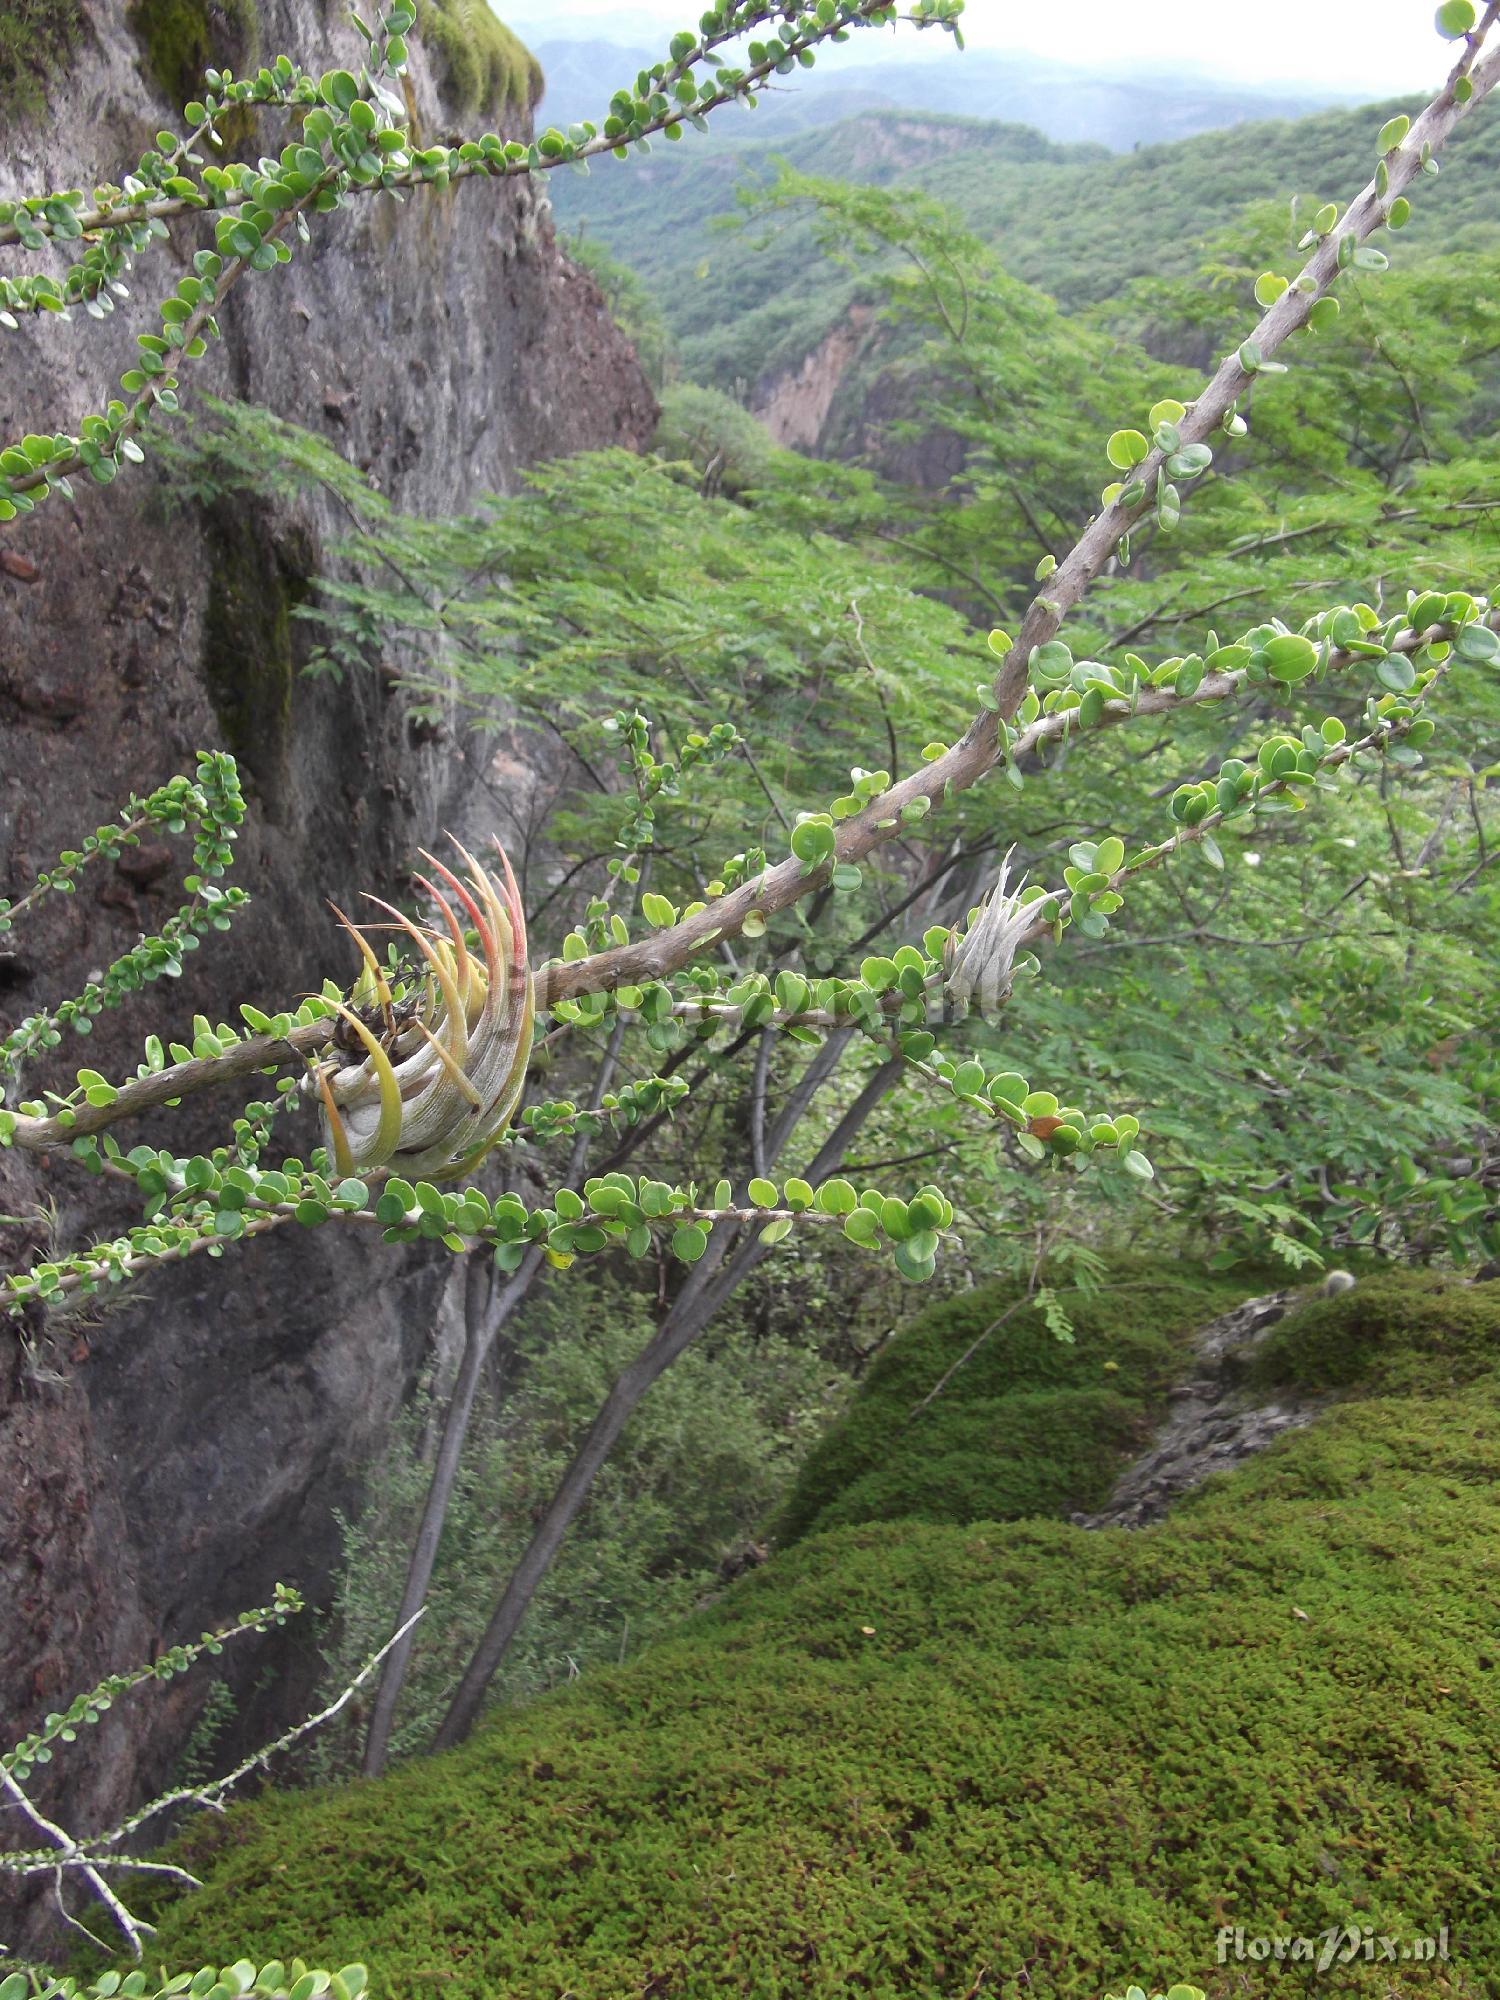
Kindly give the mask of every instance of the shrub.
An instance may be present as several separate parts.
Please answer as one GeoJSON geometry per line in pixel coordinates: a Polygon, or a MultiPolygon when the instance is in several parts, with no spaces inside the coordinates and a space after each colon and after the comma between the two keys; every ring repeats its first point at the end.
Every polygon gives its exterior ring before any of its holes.
{"type": "Polygon", "coordinates": [[[719,484],[731,493],[765,480],[776,447],[761,421],[724,392],[690,383],[674,383],[663,392],[660,419],[653,448],[665,458],[689,462],[701,476],[713,467],[719,484]]]}
{"type": "MultiPolygon", "coordinates": [[[[637,1652],[715,1587],[721,1557],[740,1547],[786,1488],[802,1410],[814,1401],[823,1370],[818,1354],[784,1336],[759,1335],[731,1316],[669,1372],[633,1417],[541,1591],[495,1690],[510,1701],[637,1652]]],[[[619,1372],[649,1341],[653,1323],[645,1295],[620,1283],[575,1272],[566,1288],[544,1289],[528,1304],[508,1369],[503,1414],[488,1411],[472,1425],[393,1744],[402,1754],[423,1747],[440,1718],[447,1696],[567,1462],[569,1446],[619,1372]]],[[[412,1534],[431,1474],[431,1405],[424,1397],[400,1418],[378,1464],[370,1466],[361,1516],[344,1524],[344,1553],[325,1686],[330,1699],[394,1628],[412,1534]]],[[[348,1713],[312,1744],[312,1768],[325,1778],[357,1765],[362,1717],[348,1713]]]]}

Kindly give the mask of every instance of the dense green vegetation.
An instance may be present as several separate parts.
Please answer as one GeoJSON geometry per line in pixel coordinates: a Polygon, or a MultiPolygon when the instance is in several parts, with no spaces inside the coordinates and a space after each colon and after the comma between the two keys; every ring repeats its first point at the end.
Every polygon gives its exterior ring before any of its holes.
{"type": "MultiPolygon", "coordinates": [[[[870,113],[826,129],[768,140],[711,138],[701,150],[597,167],[586,180],[567,179],[554,192],[560,215],[630,264],[661,299],[688,375],[730,388],[799,361],[841,313],[856,288],[830,274],[807,225],[783,224],[762,248],[760,232],[723,228],[737,213],[739,192],[772,182],[781,157],[809,174],[921,193],[946,204],[991,247],[1007,272],[1043,289],[1071,310],[1109,301],[1136,277],[1193,272],[1207,245],[1255,204],[1300,197],[1300,215],[1358,185],[1367,169],[1371,133],[1394,111],[1415,109],[1412,99],[1248,125],[1112,155],[1099,146],[1056,143],[1025,127],[928,114],[870,113]]],[[[1417,206],[1399,245],[1401,261],[1500,245],[1491,192],[1500,157],[1495,124],[1479,120],[1458,134],[1433,194],[1417,206]]]]}
{"type": "MultiPolygon", "coordinates": [[[[644,1658],[499,1719],[467,1748],[373,1786],[268,1798],[191,1837],[208,1888],[164,1913],[161,1950],[183,1963],[214,1943],[370,1959],[381,1995],[420,1993],[437,1966],[454,2000],[565,1989],[587,2000],[646,1990],[683,1996],[860,1991],[902,2000],[950,2000],[980,1977],[996,1995],[1093,1996],[1130,1975],[1189,1976],[1226,1995],[1249,1967],[1215,1966],[1217,1927],[1310,1935],[1356,1920],[1406,1939],[1448,1924],[1454,1959],[1438,1970],[1382,1968],[1383,1992],[1481,1995],[1500,1947],[1489,1889],[1488,1839],[1500,1729],[1490,1691],[1500,1476],[1500,1294],[1396,1279],[1287,1320],[1284,1332],[1361,1313],[1393,1357],[1406,1353],[1413,1296],[1486,1331],[1487,1361],[1458,1391],[1419,1368],[1420,1393],[1379,1392],[1340,1406],[1144,1532],[1086,1531],[1047,1521],[968,1526],[881,1522],[814,1536],[758,1572],[644,1658]]],[[[1368,1966],[1328,1972],[1317,1990],[1366,1990],[1368,1966]]]]}
{"type": "MultiPolygon", "coordinates": [[[[792,1324],[753,1327],[744,1313],[729,1312],[647,1400],[595,1487],[591,1502],[534,1606],[496,1692],[509,1702],[633,1655],[717,1587],[721,1562],[744,1551],[784,1492],[791,1469],[821,1425],[827,1378],[840,1376],[835,1329],[820,1343],[792,1324]]],[[[400,1755],[421,1750],[440,1717],[445,1697],[492,1604],[524,1549],[532,1521],[566,1466],[572,1441],[592,1416],[614,1376],[651,1335],[650,1303],[639,1289],[579,1274],[542,1292],[506,1350],[504,1394],[474,1424],[425,1620],[423,1643],[395,1742],[400,1755]]],[[[423,1449],[438,1413],[424,1396],[403,1415],[367,1484],[358,1518],[345,1523],[346,1557],[326,1646],[330,1692],[340,1689],[393,1630],[410,1539],[431,1471],[423,1449]]],[[[321,1777],[358,1769],[359,1731],[346,1717],[312,1744],[311,1766],[321,1777]]]]}
{"type": "Polygon", "coordinates": [[[907,1323],[873,1363],[848,1411],[824,1433],[804,1462],[777,1526],[781,1540],[860,1521],[909,1519],[939,1522],[1008,1519],[1085,1510],[1103,1500],[1123,1462],[1144,1444],[1164,1391],[1182,1370],[1181,1340],[1192,1330],[1246,1296],[1255,1282],[1247,1271],[1220,1274],[1119,1257],[1081,1283],[1063,1281],[1031,1291],[1013,1282],[991,1282],[935,1303],[907,1323]]]}

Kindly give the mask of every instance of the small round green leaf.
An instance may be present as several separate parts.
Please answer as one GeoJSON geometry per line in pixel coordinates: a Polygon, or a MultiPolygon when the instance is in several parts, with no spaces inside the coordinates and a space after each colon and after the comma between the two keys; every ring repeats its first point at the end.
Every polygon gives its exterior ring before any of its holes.
{"type": "Polygon", "coordinates": [[[1148,454],[1150,448],[1146,437],[1135,429],[1123,429],[1111,434],[1105,450],[1110,463],[1118,469],[1127,470],[1144,459],[1148,454]]]}

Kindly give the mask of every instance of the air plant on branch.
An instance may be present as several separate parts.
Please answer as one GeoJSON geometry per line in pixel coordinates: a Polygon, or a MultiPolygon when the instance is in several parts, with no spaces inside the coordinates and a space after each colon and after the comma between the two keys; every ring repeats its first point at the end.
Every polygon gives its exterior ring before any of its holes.
{"type": "Polygon", "coordinates": [[[423,850],[422,854],[449,893],[423,874],[412,876],[438,912],[442,929],[421,926],[378,897],[368,897],[414,945],[417,958],[399,967],[383,964],[363,932],[334,905],[335,914],[359,948],[364,966],[346,1001],[338,1003],[338,1022],[330,1048],[311,1068],[302,1088],[322,1105],[325,1142],[338,1174],[363,1177],[381,1171],[434,1180],[467,1174],[502,1135],[521,1096],[533,1038],[534,996],[524,917],[510,862],[496,841],[504,885],[498,884],[455,838],[468,883],[423,850]],[[460,909],[478,942],[472,950],[460,909]]]}
{"type": "Polygon", "coordinates": [[[1027,878],[1023,875],[1012,890],[1009,885],[1009,869],[1014,847],[1003,858],[993,887],[978,908],[961,939],[950,934],[944,949],[944,984],[948,998],[964,1009],[975,1003],[983,1016],[995,1013],[1008,1000],[1013,982],[1017,949],[1035,920],[1035,904],[1021,901],[1027,878]]]}

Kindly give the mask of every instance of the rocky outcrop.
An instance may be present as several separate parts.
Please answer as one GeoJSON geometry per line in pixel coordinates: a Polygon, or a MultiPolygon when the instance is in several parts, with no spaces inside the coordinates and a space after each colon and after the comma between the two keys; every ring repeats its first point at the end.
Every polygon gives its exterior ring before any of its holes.
{"type": "Polygon", "coordinates": [[[869,307],[855,303],[844,316],[798,364],[765,377],[756,386],[752,406],[775,442],[782,447],[820,455],[832,408],[850,365],[865,345],[872,313],[869,307]]]}
{"type": "Polygon", "coordinates": [[[966,442],[955,432],[922,417],[922,379],[905,367],[870,305],[856,300],[798,362],[766,370],[751,389],[750,406],[777,444],[823,458],[849,460],[870,466],[893,483],[941,492],[962,475],[967,456],[966,442]]]}
{"type": "Polygon", "coordinates": [[[1229,1470],[1287,1430],[1310,1422],[1327,1398],[1286,1396],[1270,1401],[1258,1400],[1243,1389],[1243,1370],[1259,1343],[1301,1295],[1292,1289],[1250,1299],[1208,1323],[1195,1335],[1191,1372],[1169,1392],[1173,1405],[1146,1452],[1129,1465],[1101,1510],[1072,1516],[1076,1524],[1089,1527],[1140,1527],[1161,1518],[1177,1499],[1213,1474],[1229,1470]]]}
{"type": "MultiPolygon", "coordinates": [[[[114,814],[125,797],[191,768],[197,746],[229,746],[240,756],[252,807],[234,875],[255,901],[230,933],[190,959],[187,971],[59,1053],[109,1072],[134,1070],[148,1030],[181,1035],[195,1011],[231,1020],[240,999],[279,1003],[344,967],[323,902],[391,885],[440,826],[487,831],[475,774],[441,735],[417,741],[388,687],[304,679],[305,628],[292,616],[339,521],[331,505],[177,507],[150,467],[12,525],[0,574],[0,890],[14,897],[59,850],[114,814]]],[[[320,1232],[244,1245],[227,1259],[165,1270],[106,1322],[47,1335],[29,1357],[0,1325],[0,1741],[91,1681],[265,1597],[278,1577],[320,1592],[337,1553],[336,1509],[357,1504],[360,1472],[427,1354],[448,1265],[320,1232]]],[[[193,389],[237,394],[323,432],[402,505],[437,510],[513,485],[528,462],[588,447],[643,444],[656,418],[652,395],[590,278],[560,256],[538,191],[486,182],[322,218],[313,250],[241,287],[223,316],[224,343],[193,371],[193,389]]],[[[0,193],[117,178],[166,118],[122,5],[89,0],[69,75],[45,123],[9,133],[0,193]]],[[[0,955],[0,1018],[8,1022],[76,986],[171,909],[180,867],[105,869],[73,896],[47,901],[0,955]]],[[[140,321],[125,309],[101,324],[82,316],[0,333],[0,434],[74,425],[129,363],[140,321]]],[[[62,1773],[79,1822],[109,1813],[164,1777],[200,1695],[189,1689],[120,1706],[62,1773]]],[[[54,1227],[68,1241],[131,1218],[64,1159],[42,1161],[0,1154],[0,1212],[23,1219],[55,1201],[56,1215],[10,1225],[2,1249],[14,1258],[54,1227]]],[[[247,1735],[299,1704],[313,1672],[310,1636],[246,1647],[233,1669],[247,1735]]],[[[256,12],[261,53],[291,48],[315,65],[358,62],[345,9],[264,0],[256,12]]],[[[233,1103],[196,1101],[131,1131],[190,1149],[222,1136],[233,1103]]],[[[200,233],[183,229],[134,275],[136,296],[165,292],[200,233]]],[[[412,78],[418,126],[445,131],[444,100],[419,51],[412,78]]]]}

